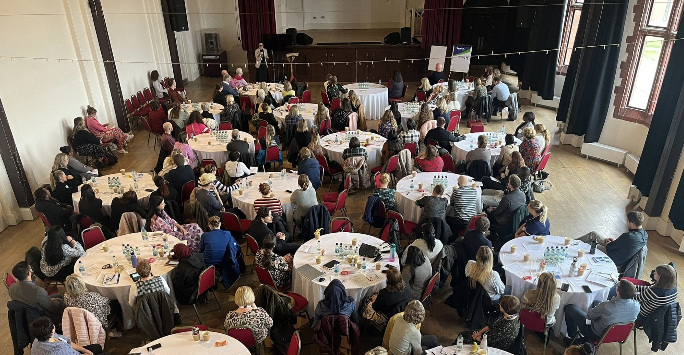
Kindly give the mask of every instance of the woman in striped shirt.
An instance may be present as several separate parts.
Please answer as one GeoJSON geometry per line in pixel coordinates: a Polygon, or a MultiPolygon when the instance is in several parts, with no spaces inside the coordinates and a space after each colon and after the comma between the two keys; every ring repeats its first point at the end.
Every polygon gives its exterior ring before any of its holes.
{"type": "Polygon", "coordinates": [[[260,207],[268,207],[271,212],[274,213],[283,214],[283,211],[281,201],[278,199],[273,197],[271,190],[271,186],[267,183],[261,183],[259,186],[259,190],[262,195],[262,198],[256,199],[254,202],[254,206],[255,212],[259,210],[260,207]]]}
{"type": "Polygon", "coordinates": [[[657,266],[653,274],[654,284],[650,285],[640,285],[636,286],[638,294],[635,298],[640,304],[640,312],[637,319],[642,322],[653,312],[661,307],[677,301],[677,283],[676,270],[671,265],[664,264],[657,266]]]}

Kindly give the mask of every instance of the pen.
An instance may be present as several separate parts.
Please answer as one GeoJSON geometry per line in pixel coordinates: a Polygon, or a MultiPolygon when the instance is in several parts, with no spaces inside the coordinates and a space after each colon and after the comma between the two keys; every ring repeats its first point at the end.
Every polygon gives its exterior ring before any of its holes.
{"type": "Polygon", "coordinates": [[[117,275],[117,285],[119,283],[120,277],[121,274],[119,272],[117,275]]]}

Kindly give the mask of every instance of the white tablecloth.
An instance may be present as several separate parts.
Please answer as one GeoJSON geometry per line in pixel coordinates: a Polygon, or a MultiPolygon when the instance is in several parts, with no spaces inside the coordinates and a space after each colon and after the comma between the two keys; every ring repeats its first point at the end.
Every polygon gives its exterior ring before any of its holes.
{"type": "MultiPolygon", "coordinates": [[[[352,239],[357,237],[357,247],[364,243],[382,248],[383,243],[381,239],[366,234],[341,232],[322,235],[320,239],[321,243],[321,248],[326,250],[320,265],[316,265],[316,256],[321,255],[315,251],[317,242],[314,238],[301,246],[294,256],[293,265],[293,292],[300,294],[309,301],[308,308],[309,314],[313,315],[316,306],[324,297],[324,291],[332,279],[337,278],[345,285],[347,295],[353,297],[358,308],[363,298],[377,292],[386,286],[386,276],[380,271],[375,269],[375,263],[371,260],[367,260],[368,269],[364,270],[359,270],[347,263],[346,256],[340,257],[335,256],[334,251],[335,243],[342,243],[346,245],[351,245],[352,239]],[[309,264],[326,273],[324,281],[311,281],[295,270],[305,264],[309,264]],[[364,287],[357,285],[354,281],[350,280],[357,272],[361,272],[372,278],[376,279],[370,286],[364,287]],[[349,275],[340,275],[336,277],[332,270],[326,270],[320,266],[332,260],[336,260],[341,263],[340,272],[349,271],[349,275]],[[304,252],[311,248],[311,253],[304,252]]],[[[383,253],[381,261],[383,271],[388,263],[398,268],[400,268],[398,255],[393,263],[389,261],[390,253],[383,253]]],[[[388,250],[390,246],[384,245],[384,249],[388,250]]]]}
{"type": "MultiPolygon", "coordinates": [[[[413,118],[417,122],[417,116],[419,112],[421,104],[415,101],[409,102],[402,102],[397,105],[402,118],[402,122],[397,124],[401,124],[403,129],[407,131],[406,123],[409,118],[413,118]]],[[[430,110],[434,110],[436,106],[434,105],[429,105],[430,110]]],[[[392,106],[387,106],[384,110],[389,110],[392,106]]]]}
{"type": "MultiPolygon", "coordinates": [[[[569,283],[570,287],[567,292],[557,291],[561,298],[560,306],[555,315],[557,323],[554,327],[556,335],[567,334],[567,330],[564,318],[564,305],[573,304],[586,312],[594,300],[605,301],[612,286],[605,286],[586,281],[588,276],[602,273],[617,275],[617,268],[613,262],[605,263],[594,263],[592,258],[606,255],[598,249],[594,255],[588,254],[591,246],[578,240],[572,240],[568,250],[569,257],[558,267],[547,265],[546,270],[554,273],[558,281],[558,289],[564,283],[569,283]],[[568,277],[568,273],[573,257],[577,256],[580,248],[586,252],[583,258],[578,259],[577,268],[584,262],[589,266],[582,277],[568,277]],[[593,293],[585,293],[581,287],[588,284],[593,293]]],[[[511,240],[502,247],[498,257],[505,269],[507,285],[512,286],[512,294],[520,299],[525,291],[536,287],[535,283],[540,272],[539,265],[542,260],[546,247],[563,246],[565,241],[565,237],[553,236],[546,236],[544,244],[539,245],[531,235],[511,240]],[[523,262],[525,252],[530,254],[530,262],[523,262]],[[514,243],[518,247],[515,254],[510,253],[511,247],[514,243]],[[531,276],[532,280],[528,281],[524,280],[524,276],[531,276]]]]}
{"type": "MultiPolygon", "coordinates": [[[[491,164],[493,165],[501,153],[501,148],[505,143],[505,135],[502,135],[498,132],[481,132],[479,133],[471,133],[465,134],[466,139],[459,142],[452,142],[452,155],[455,162],[465,160],[467,153],[476,148],[477,148],[478,137],[483,134],[488,137],[489,148],[491,151],[491,164]]],[[[518,138],[514,138],[516,146],[522,142],[518,138]]]]}
{"type": "MultiPolygon", "coordinates": [[[[310,127],[313,127],[315,122],[315,116],[317,112],[318,105],[310,103],[298,103],[300,114],[304,120],[308,122],[310,127]]],[[[273,114],[278,122],[280,127],[283,128],[284,126],[284,121],[289,112],[289,105],[285,105],[287,106],[282,106],[273,110],[273,114]]]]}
{"type": "MultiPolygon", "coordinates": [[[[189,104],[181,104],[181,108],[178,119],[173,121],[181,128],[185,128],[185,123],[189,117],[190,113],[201,109],[201,103],[196,102],[189,104]]],[[[224,108],[223,105],[211,102],[203,102],[210,105],[209,112],[212,113],[214,119],[218,122],[220,121],[220,115],[224,108]]]]}
{"type": "Polygon", "coordinates": [[[239,195],[239,190],[231,193],[233,206],[238,208],[245,214],[248,219],[252,220],[256,217],[256,213],[254,209],[254,200],[262,197],[259,188],[259,183],[267,183],[270,175],[272,175],[272,183],[271,190],[274,194],[274,197],[280,200],[283,207],[283,211],[288,228],[291,232],[293,229],[292,218],[294,209],[290,201],[291,193],[285,190],[294,191],[299,188],[298,183],[298,174],[287,172],[283,178],[280,172],[275,172],[271,173],[258,173],[249,177],[248,181],[252,181],[252,187],[243,188],[243,194],[239,195]]]}
{"type": "MultiPolygon", "coordinates": [[[[452,173],[440,172],[442,173],[428,172],[421,172],[414,178],[410,175],[403,178],[397,183],[395,198],[395,202],[397,209],[402,215],[405,220],[415,222],[419,222],[422,215],[422,208],[416,205],[416,201],[424,196],[433,194],[431,185],[435,176],[446,176],[448,179],[448,185],[442,198],[450,199],[451,194],[454,186],[458,186],[458,179],[460,175],[452,173]],[[418,191],[419,185],[422,181],[424,192],[418,191]],[[414,186],[414,190],[410,190],[411,180],[413,180],[414,186]]],[[[480,213],[482,204],[481,197],[482,197],[481,182],[474,182],[477,186],[477,212],[480,213]]],[[[471,177],[468,178],[472,186],[473,181],[471,177]]]]}
{"type": "MultiPolygon", "coordinates": [[[[467,85],[464,84],[460,86],[458,91],[456,93],[457,98],[456,98],[460,105],[461,109],[461,110],[465,109],[465,102],[471,91],[473,90],[472,83],[471,83],[467,85]]],[[[448,93],[448,82],[445,82],[437,84],[434,86],[443,86],[447,89],[446,93],[448,93]]]]}
{"type": "Polygon", "coordinates": [[[359,84],[357,83],[344,85],[347,90],[354,90],[364,107],[364,110],[367,120],[377,120],[381,119],[385,111],[385,108],[388,104],[388,89],[386,86],[378,84],[369,84],[369,89],[360,89],[359,84]]]}
{"type": "MultiPolygon", "coordinates": [[[[268,83],[268,89],[274,99],[279,103],[281,103],[283,99],[282,93],[283,85],[276,83],[268,83]]],[[[250,97],[252,104],[256,104],[258,85],[256,84],[250,84],[243,90],[239,91],[241,96],[246,96],[250,97]]],[[[268,91],[264,94],[268,95],[268,91]]]]}
{"type": "MultiPolygon", "coordinates": [[[[228,142],[220,142],[210,133],[205,133],[196,136],[188,141],[188,143],[195,153],[199,162],[203,159],[212,159],[217,162],[218,167],[223,168],[228,158],[228,151],[226,150],[226,146],[232,139],[232,135],[228,134],[228,142]]],[[[254,156],[255,150],[255,140],[253,136],[248,133],[240,131],[240,135],[239,137],[242,141],[246,139],[249,144],[249,152],[254,156]]]]}
{"type": "MultiPolygon", "coordinates": [[[[143,241],[140,232],[117,237],[106,241],[110,248],[108,252],[104,252],[102,243],[87,250],[86,254],[79,259],[84,264],[86,271],[84,278],[87,288],[91,291],[97,292],[111,300],[117,299],[121,305],[125,329],[131,329],[135,324],[133,309],[128,303],[130,288],[134,283],[130,275],[136,271],[126,259],[123,253],[122,244],[129,244],[133,247],[139,247],[141,251],[141,260],[156,259],[151,265],[153,275],[164,277],[171,290],[171,295],[175,302],[170,273],[174,266],[166,265],[166,258],[153,257],[152,250],[152,245],[163,245],[162,233],[149,233],[148,241],[143,241]],[[114,273],[114,269],[101,269],[105,264],[113,264],[113,256],[116,256],[119,264],[125,267],[118,284],[108,285],[103,285],[103,278],[114,273]]],[[[168,234],[169,251],[178,243],[188,244],[168,234]]],[[[78,273],[78,262],[74,265],[75,273],[78,273]]]]}
{"type": "MultiPolygon", "coordinates": [[[[463,350],[458,351],[456,345],[445,347],[440,346],[432,349],[428,349],[426,352],[427,355],[458,354],[461,355],[467,355],[471,352],[473,345],[471,344],[463,344],[463,350]]],[[[506,351],[497,348],[487,347],[487,355],[513,355],[506,351]]]]}
{"type": "Polygon", "coordinates": [[[184,332],[166,336],[151,342],[141,347],[133,349],[129,352],[147,354],[146,349],[152,345],[161,344],[162,346],[154,350],[155,355],[195,354],[224,354],[229,353],[232,355],[250,355],[250,350],[236,339],[222,333],[210,332],[211,337],[209,341],[194,341],[192,332],[184,332]],[[222,342],[226,340],[226,346],[220,347],[215,346],[216,342],[222,342]]]}
{"type": "MultiPolygon", "coordinates": [[[[150,193],[157,189],[153,182],[152,176],[147,173],[138,173],[138,187],[136,190],[131,172],[127,172],[124,176],[119,173],[107,175],[95,178],[95,183],[92,182],[92,179],[86,183],[92,184],[95,191],[96,197],[102,200],[102,210],[107,215],[111,215],[111,204],[114,197],[121,197],[121,194],[111,192],[108,186],[108,177],[118,177],[121,182],[123,192],[129,191],[132,186],[135,189],[139,202],[143,208],[147,208],[150,193]]],[[[80,189],[72,195],[73,204],[75,212],[79,212],[78,207],[78,203],[81,197],[80,189]]]]}
{"type": "Polygon", "coordinates": [[[345,149],[349,147],[349,140],[353,137],[358,137],[361,143],[361,145],[366,151],[368,156],[367,163],[369,169],[382,165],[382,148],[386,140],[385,138],[377,134],[362,131],[357,134],[358,130],[350,133],[340,132],[327,135],[321,138],[321,144],[329,159],[337,162],[343,165],[343,153],[345,149]],[[370,140],[370,145],[366,146],[366,139],[369,139],[374,136],[374,140],[370,140]],[[334,143],[337,136],[338,143],[334,143]]]}

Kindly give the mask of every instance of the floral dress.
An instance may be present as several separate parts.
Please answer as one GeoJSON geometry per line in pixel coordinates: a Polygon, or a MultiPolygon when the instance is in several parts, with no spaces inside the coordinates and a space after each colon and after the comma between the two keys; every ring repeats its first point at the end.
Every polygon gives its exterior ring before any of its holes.
{"type": "Polygon", "coordinates": [[[122,149],[126,147],[126,137],[124,132],[120,128],[116,127],[108,127],[103,125],[99,123],[97,119],[93,117],[87,117],[86,120],[86,125],[89,131],[99,138],[103,144],[115,143],[118,149],[122,149]]]}
{"type": "Polygon", "coordinates": [[[198,252],[200,244],[201,236],[203,232],[201,228],[195,223],[191,223],[182,225],[186,230],[188,234],[183,234],[175,225],[174,220],[164,211],[162,211],[163,218],[156,215],[151,218],[150,227],[152,231],[160,231],[172,235],[178,239],[187,241],[187,245],[191,248],[193,252],[198,252]]]}
{"type": "Polygon", "coordinates": [[[273,320],[264,309],[257,307],[246,312],[240,313],[233,311],[228,312],[225,319],[224,326],[226,332],[232,328],[247,328],[251,330],[256,343],[261,343],[268,337],[270,329],[273,325],[273,320]]]}
{"type": "Polygon", "coordinates": [[[389,188],[376,188],[373,193],[378,196],[378,198],[384,203],[386,211],[392,210],[396,210],[395,203],[395,196],[396,190],[389,188]]]}
{"type": "MultiPolygon", "coordinates": [[[[271,266],[268,270],[277,288],[281,288],[291,283],[292,274],[288,264],[283,257],[272,252],[270,253],[271,261],[271,266]]],[[[255,258],[255,262],[260,266],[265,268],[264,264],[266,256],[264,250],[260,249],[257,254],[255,258]]]]}
{"type": "Polygon", "coordinates": [[[525,138],[519,147],[519,151],[523,158],[526,166],[530,168],[531,171],[536,171],[541,161],[541,156],[539,150],[539,145],[534,138],[530,139],[525,138]]]}
{"type": "Polygon", "coordinates": [[[68,293],[64,293],[64,300],[67,307],[75,307],[87,310],[94,314],[101,323],[103,327],[107,327],[107,318],[111,311],[109,300],[105,297],[96,292],[85,292],[84,294],[77,296],[72,296],[68,293]]]}

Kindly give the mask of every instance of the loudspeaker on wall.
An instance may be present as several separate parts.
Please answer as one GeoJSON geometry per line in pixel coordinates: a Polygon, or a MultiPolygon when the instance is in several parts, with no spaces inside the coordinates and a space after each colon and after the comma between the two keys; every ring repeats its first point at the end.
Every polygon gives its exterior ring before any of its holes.
{"type": "Polygon", "coordinates": [[[178,32],[184,31],[188,31],[189,29],[188,21],[186,11],[185,0],[167,0],[170,21],[172,30],[178,32]]]}

